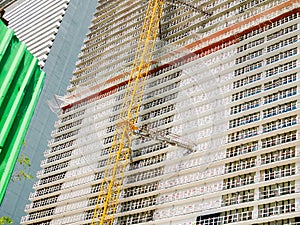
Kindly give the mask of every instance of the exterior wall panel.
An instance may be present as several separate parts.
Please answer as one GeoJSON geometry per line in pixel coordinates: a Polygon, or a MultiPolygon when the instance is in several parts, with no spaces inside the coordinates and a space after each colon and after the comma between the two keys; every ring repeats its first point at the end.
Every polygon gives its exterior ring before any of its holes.
{"type": "Polygon", "coordinates": [[[1,126],[0,135],[0,172],[1,176],[0,185],[1,189],[0,196],[0,202],[2,202],[8,183],[9,182],[17,159],[23,142],[43,85],[45,74],[38,65],[38,60],[29,52],[24,44],[18,40],[11,30],[6,28],[6,27],[1,21],[0,28],[0,69],[0,98],[0,128],[1,126]]]}
{"type": "MultiPolygon", "coordinates": [[[[161,23],[161,33],[156,42],[152,65],[147,77],[137,127],[142,131],[148,131],[155,135],[135,135],[131,148],[132,160],[126,169],[114,223],[120,225],[140,224],[163,225],[220,225],[224,224],[271,225],[299,225],[299,187],[299,28],[300,20],[298,0],[244,0],[192,0],[190,4],[206,12],[191,12],[191,8],[183,4],[166,4],[161,23]],[[187,145],[177,145],[171,140],[176,140],[187,145]],[[170,140],[170,144],[162,138],[170,140]]],[[[99,1],[99,3],[68,88],[68,94],[61,98],[63,102],[43,160],[29,199],[31,203],[26,206],[27,216],[22,218],[21,224],[91,224],[103,178],[112,179],[105,173],[117,123],[124,123],[120,116],[126,87],[147,5],[146,1],[107,1],[99,1]]]]}
{"type": "Polygon", "coordinates": [[[53,45],[54,40],[59,28],[63,17],[65,13],[68,6],[70,0],[58,0],[46,1],[48,0],[39,1],[25,0],[16,6],[11,8],[11,11],[8,7],[6,14],[5,12],[4,18],[9,21],[9,25],[14,31],[19,39],[26,44],[28,48],[33,55],[39,59],[39,66],[44,67],[47,56],[49,54],[51,46],[53,45]],[[37,46],[37,42],[42,43],[37,46]]]}
{"type": "MultiPolygon", "coordinates": [[[[51,29],[48,31],[42,31],[37,29],[36,33],[40,34],[36,40],[34,39],[28,43],[38,54],[36,57],[41,56],[45,60],[45,64],[43,68],[47,75],[45,80],[44,87],[25,138],[26,146],[22,146],[21,153],[29,157],[31,161],[31,165],[28,172],[34,176],[40,168],[40,162],[43,158],[43,153],[47,147],[47,141],[50,137],[56,117],[55,113],[49,108],[48,101],[55,107],[56,103],[53,102],[54,95],[64,95],[73,71],[82,42],[88,30],[88,26],[96,7],[97,0],[71,0],[63,16],[60,16],[54,20],[55,26],[59,26],[59,29],[51,29]]],[[[57,16],[57,12],[62,10],[62,1],[50,0],[52,1],[34,1],[20,0],[6,9],[6,16],[10,15],[20,22],[16,23],[10,23],[10,27],[13,29],[17,26],[22,26],[22,20],[34,14],[32,22],[37,21],[37,23],[49,23],[48,19],[52,20],[57,16]],[[36,13],[45,2],[50,5],[54,6],[52,14],[46,6],[43,12],[36,13]]],[[[22,216],[25,215],[24,208],[28,201],[28,196],[32,190],[32,183],[36,180],[34,179],[10,182],[8,187],[0,209],[0,215],[5,215],[10,217],[14,220],[13,224],[19,224],[22,216]]],[[[27,28],[31,29],[31,23],[25,23],[22,28],[25,32],[27,28]]],[[[19,170],[16,166],[15,171],[19,170]]]]}

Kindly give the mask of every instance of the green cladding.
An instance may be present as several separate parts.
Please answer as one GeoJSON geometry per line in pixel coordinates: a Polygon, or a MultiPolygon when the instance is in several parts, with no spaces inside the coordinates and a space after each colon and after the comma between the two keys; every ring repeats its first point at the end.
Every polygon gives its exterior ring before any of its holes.
{"type": "Polygon", "coordinates": [[[45,74],[38,65],[38,60],[29,52],[24,44],[18,40],[13,31],[5,26],[0,19],[0,205],[4,196],[7,186],[9,182],[23,142],[43,85],[45,74]]]}

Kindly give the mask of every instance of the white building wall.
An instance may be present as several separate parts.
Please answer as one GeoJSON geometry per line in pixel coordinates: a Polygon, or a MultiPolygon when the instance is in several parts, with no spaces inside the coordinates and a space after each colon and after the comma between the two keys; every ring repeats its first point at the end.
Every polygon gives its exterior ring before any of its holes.
{"type": "MultiPolygon", "coordinates": [[[[291,1],[248,1],[192,1],[197,6],[214,13],[214,17],[208,18],[198,13],[190,13],[187,9],[166,6],[162,20],[162,35],[156,46],[154,57],[157,63],[153,66],[147,78],[139,120],[137,125],[163,134],[171,140],[176,139],[190,148],[165,143],[156,138],[135,137],[132,146],[132,160],[127,168],[115,220],[117,225],[144,224],[159,225],[164,224],[175,225],[257,224],[261,225],[288,224],[299,224],[299,192],[298,188],[299,172],[299,158],[295,150],[299,143],[298,136],[299,125],[298,80],[299,56],[299,5],[291,1]]],[[[45,156],[35,189],[30,197],[33,202],[40,201],[45,202],[56,194],[61,201],[56,201],[41,208],[30,205],[27,209],[28,216],[23,218],[22,224],[91,224],[94,214],[94,210],[113,138],[115,128],[122,105],[125,83],[132,60],[146,3],[142,1],[102,1],[99,6],[80,56],[62,108],[63,112],[60,116],[45,156]],[[51,186],[57,188],[46,195],[40,191],[51,186]],[[54,170],[51,177],[46,172],[56,166],[67,166],[54,170]],[[69,182],[76,177],[77,184],[73,186],[69,182]],[[65,214],[57,214],[57,209],[65,214]]]]}

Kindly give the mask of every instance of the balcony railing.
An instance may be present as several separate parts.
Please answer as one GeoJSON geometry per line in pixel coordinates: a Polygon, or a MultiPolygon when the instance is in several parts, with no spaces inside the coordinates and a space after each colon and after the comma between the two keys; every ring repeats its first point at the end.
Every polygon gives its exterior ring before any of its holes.
{"type": "Polygon", "coordinates": [[[282,195],[295,193],[295,185],[291,185],[293,186],[279,187],[273,189],[265,190],[264,190],[260,192],[259,197],[261,199],[269,198],[274,197],[280,196],[282,195]]]}
{"type": "Polygon", "coordinates": [[[261,176],[261,180],[265,181],[281,178],[283,177],[295,175],[296,169],[295,167],[290,167],[292,168],[288,168],[276,171],[272,171],[268,173],[266,173],[261,176]]]}
{"type": "Polygon", "coordinates": [[[243,212],[229,215],[223,216],[214,217],[206,219],[201,220],[200,219],[199,224],[204,225],[220,225],[237,222],[242,221],[247,221],[252,219],[252,212],[250,211],[246,211],[248,212],[243,212]]]}
{"type": "Polygon", "coordinates": [[[271,207],[267,208],[259,209],[259,213],[258,216],[259,218],[272,216],[275,215],[287,213],[291,212],[295,212],[295,204],[286,204],[288,205],[283,205],[271,207]]]}

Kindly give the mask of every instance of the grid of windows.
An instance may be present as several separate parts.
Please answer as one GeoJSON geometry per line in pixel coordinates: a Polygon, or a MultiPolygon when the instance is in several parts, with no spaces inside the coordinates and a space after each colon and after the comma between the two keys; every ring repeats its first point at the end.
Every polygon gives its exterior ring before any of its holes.
{"type": "MultiPolygon", "coordinates": [[[[286,198],[278,202],[274,197],[290,195],[298,191],[294,188],[297,186],[293,177],[297,172],[297,163],[291,160],[297,156],[296,144],[298,128],[294,127],[298,125],[297,102],[293,97],[298,95],[297,90],[299,86],[290,84],[297,81],[298,74],[295,70],[298,64],[297,60],[287,59],[299,53],[294,44],[298,42],[298,35],[290,34],[299,28],[297,23],[287,25],[273,31],[272,29],[281,26],[285,23],[289,23],[296,18],[297,14],[292,15],[281,19],[276,23],[265,27],[261,27],[246,34],[242,37],[243,43],[237,49],[238,56],[235,61],[237,65],[234,73],[237,78],[232,85],[230,112],[231,117],[228,124],[227,141],[229,146],[226,150],[226,157],[231,161],[225,163],[225,174],[229,175],[223,181],[223,190],[230,191],[222,196],[222,206],[225,207],[246,202],[250,203],[258,199],[270,199],[269,203],[257,205],[258,215],[249,214],[258,218],[277,216],[296,211],[295,200],[286,198]],[[259,187],[259,193],[250,186],[255,185],[259,187]],[[258,36],[264,32],[268,33],[262,37],[258,36]],[[259,166],[268,166],[260,170],[259,166]],[[246,144],[247,138],[251,139],[246,144]],[[279,181],[283,178],[287,181],[279,181]],[[234,176],[230,174],[239,174],[234,176]]],[[[223,213],[199,216],[199,224],[222,224],[229,223],[223,213]]],[[[289,224],[297,224],[293,217],[289,219],[261,224],[289,224]]],[[[230,222],[238,222],[238,219],[230,222]]]]}
{"type": "MultiPolygon", "coordinates": [[[[200,49],[201,44],[195,42],[195,53],[178,59],[177,53],[169,57],[166,45],[175,41],[188,46],[191,32],[204,30],[215,26],[217,15],[227,10],[220,18],[232,18],[227,23],[235,24],[234,15],[252,18],[250,14],[243,12],[249,10],[255,14],[277,6],[284,7],[285,1],[229,1],[225,3],[221,0],[205,1],[192,1],[212,11],[215,17],[211,21],[204,17],[194,15],[175,6],[166,6],[162,26],[162,36],[166,43],[157,43],[155,56],[162,60],[179,59],[163,66],[154,60],[153,68],[146,77],[146,86],[137,126],[145,133],[136,132],[132,142],[131,161],[127,168],[115,218],[116,224],[125,225],[145,223],[161,224],[174,223],[181,225],[203,224],[215,225],[241,222],[263,224],[263,218],[300,211],[296,206],[297,180],[299,169],[297,144],[298,132],[298,60],[295,56],[299,52],[295,46],[298,41],[298,13],[290,10],[274,14],[270,20],[245,26],[242,34],[222,37],[222,43],[207,43],[207,47],[200,49]]],[[[115,17],[109,18],[97,12],[75,72],[70,91],[76,90],[76,85],[103,87],[103,91],[73,103],[63,110],[52,136],[40,176],[40,180],[35,186],[36,192],[32,194],[33,205],[28,206],[29,217],[25,217],[25,224],[35,224],[44,218],[45,224],[52,215],[51,224],[77,223],[90,224],[94,214],[93,208],[96,203],[115,130],[126,87],[126,65],[131,62],[142,17],[144,2],[132,1],[127,14],[116,11],[112,1],[102,1],[98,10],[114,13],[115,17]],[[45,205],[50,206],[33,213],[33,208],[39,208],[45,205]],[[115,77],[106,82],[107,75],[115,77]],[[118,43],[118,48],[109,48],[118,43]],[[70,206],[64,207],[65,201],[70,206]]],[[[119,8],[128,7],[125,2],[119,1],[119,8]]],[[[106,177],[112,174],[110,169],[106,177]]]]}

